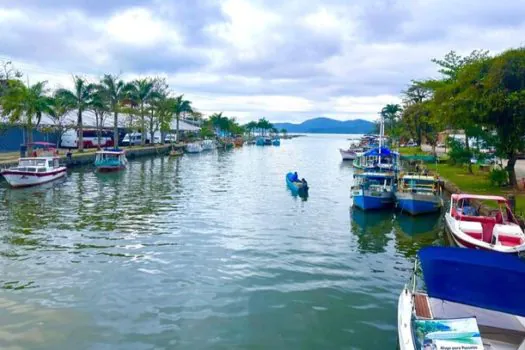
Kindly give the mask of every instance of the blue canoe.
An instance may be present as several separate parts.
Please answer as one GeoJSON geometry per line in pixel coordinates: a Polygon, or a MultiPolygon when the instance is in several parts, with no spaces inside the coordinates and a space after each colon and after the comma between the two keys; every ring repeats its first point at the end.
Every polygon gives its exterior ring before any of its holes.
{"type": "Polygon", "coordinates": [[[308,190],[309,188],[307,184],[306,185],[301,182],[296,182],[292,181],[292,179],[294,175],[291,171],[286,175],[285,179],[288,186],[294,195],[297,195],[304,196],[308,195],[308,190]]]}

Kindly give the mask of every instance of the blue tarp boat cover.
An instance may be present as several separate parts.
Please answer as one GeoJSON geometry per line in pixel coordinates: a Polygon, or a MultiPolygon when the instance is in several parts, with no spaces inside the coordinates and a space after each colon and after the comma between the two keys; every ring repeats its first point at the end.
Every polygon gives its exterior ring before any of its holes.
{"type": "Polygon", "coordinates": [[[370,150],[363,155],[368,156],[380,156],[378,155],[385,156],[389,156],[393,153],[387,147],[383,147],[379,148],[379,147],[370,150]]]}
{"type": "Polygon", "coordinates": [[[428,295],[432,297],[482,308],[521,316],[525,316],[525,261],[514,255],[470,249],[445,247],[428,247],[420,250],[418,254],[421,264],[428,295]]]}

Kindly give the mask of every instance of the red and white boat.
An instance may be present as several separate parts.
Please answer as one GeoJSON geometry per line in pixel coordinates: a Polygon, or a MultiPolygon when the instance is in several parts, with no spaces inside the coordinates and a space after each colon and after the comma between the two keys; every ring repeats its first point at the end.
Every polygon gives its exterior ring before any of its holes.
{"type": "Polygon", "coordinates": [[[455,244],[461,247],[488,250],[504,253],[519,253],[525,250],[525,235],[509,206],[507,199],[500,196],[493,196],[462,194],[452,194],[451,199],[450,210],[445,214],[445,219],[446,227],[455,244]],[[482,202],[492,202],[490,207],[494,207],[487,216],[480,215],[479,208],[482,202]]]}
{"type": "Polygon", "coordinates": [[[41,146],[45,148],[33,151],[33,157],[26,157],[20,158],[18,166],[2,170],[0,173],[12,187],[26,187],[38,185],[45,183],[64,177],[67,169],[59,164],[59,158],[56,154],[55,148],[53,148],[54,144],[42,142],[34,142],[33,147],[41,146]]]}

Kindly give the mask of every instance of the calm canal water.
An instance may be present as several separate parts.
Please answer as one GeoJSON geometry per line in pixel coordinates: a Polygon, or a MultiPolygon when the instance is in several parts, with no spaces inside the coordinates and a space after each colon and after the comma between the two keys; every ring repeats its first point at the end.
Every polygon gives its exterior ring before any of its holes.
{"type": "Polygon", "coordinates": [[[250,147],[172,159],[161,157],[131,161],[129,169],[119,174],[95,174],[90,167],[71,171],[65,181],[30,189],[10,190],[2,180],[0,189],[0,349],[395,349],[397,342],[397,295],[408,280],[416,252],[422,246],[441,243],[442,224],[438,216],[412,218],[392,212],[365,213],[351,210],[349,192],[353,171],[349,164],[342,164],[337,149],[347,145],[346,136],[314,135],[293,140],[283,140],[281,147],[250,147]],[[311,191],[307,202],[292,196],[285,184],[284,173],[295,169],[310,182],[311,191]]]}

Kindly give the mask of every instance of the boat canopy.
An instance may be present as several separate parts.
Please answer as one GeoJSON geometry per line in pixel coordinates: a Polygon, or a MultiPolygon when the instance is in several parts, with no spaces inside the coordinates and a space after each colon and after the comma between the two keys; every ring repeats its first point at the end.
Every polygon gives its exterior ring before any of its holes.
{"type": "Polygon", "coordinates": [[[364,156],[390,156],[394,154],[391,150],[386,147],[376,147],[378,148],[374,148],[365,153],[364,156]]]}
{"type": "Polygon", "coordinates": [[[428,247],[421,249],[418,253],[422,268],[427,291],[430,297],[458,303],[520,316],[525,316],[525,262],[517,256],[488,251],[446,247],[428,247]]]}
{"type": "Polygon", "coordinates": [[[464,199],[488,200],[491,200],[501,202],[507,202],[507,199],[501,196],[483,195],[463,194],[452,194],[451,199],[457,201],[464,199]]]}

